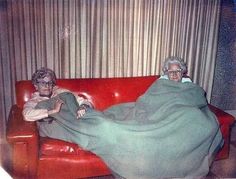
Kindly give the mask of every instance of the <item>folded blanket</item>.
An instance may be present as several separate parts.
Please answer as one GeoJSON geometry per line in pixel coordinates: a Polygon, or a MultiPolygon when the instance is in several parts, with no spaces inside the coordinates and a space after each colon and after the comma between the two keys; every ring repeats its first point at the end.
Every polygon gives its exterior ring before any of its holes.
{"type": "MultiPolygon", "coordinates": [[[[204,90],[193,83],[179,83],[164,79],[160,79],[153,83],[146,93],[139,97],[136,102],[121,104],[113,106],[102,112],[90,109],[82,119],[76,119],[76,113],[78,106],[73,95],[69,93],[63,93],[58,96],[66,103],[62,107],[61,112],[53,116],[56,120],[50,123],[44,122],[39,122],[40,134],[41,135],[77,143],[85,149],[93,152],[102,158],[109,168],[115,173],[124,178],[143,178],[174,177],[203,176],[207,175],[212,159],[222,144],[222,138],[215,115],[208,108],[204,90]]],[[[53,98],[49,100],[40,102],[37,107],[51,109],[56,99],[53,98]]]]}

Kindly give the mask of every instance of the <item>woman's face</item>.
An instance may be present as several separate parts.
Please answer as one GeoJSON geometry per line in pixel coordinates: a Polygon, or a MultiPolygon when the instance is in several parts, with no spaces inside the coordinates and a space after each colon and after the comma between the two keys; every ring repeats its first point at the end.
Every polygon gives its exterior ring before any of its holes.
{"type": "Polygon", "coordinates": [[[183,75],[182,70],[179,65],[180,64],[169,64],[168,70],[167,74],[169,79],[170,80],[178,82],[181,82],[182,78],[183,75]]]}
{"type": "Polygon", "coordinates": [[[51,97],[53,89],[53,87],[54,85],[50,76],[46,76],[46,77],[37,80],[37,85],[35,85],[36,90],[38,91],[40,96],[49,97],[51,97]]]}

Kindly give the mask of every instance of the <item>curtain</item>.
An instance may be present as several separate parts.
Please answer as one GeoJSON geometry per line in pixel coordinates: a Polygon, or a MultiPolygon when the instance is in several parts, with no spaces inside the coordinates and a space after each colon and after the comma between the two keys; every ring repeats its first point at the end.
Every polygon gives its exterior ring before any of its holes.
{"type": "Polygon", "coordinates": [[[7,118],[11,105],[15,103],[15,82],[21,80],[30,80],[33,72],[42,66],[46,66],[54,70],[58,78],[122,77],[154,75],[161,74],[161,66],[165,58],[169,56],[178,56],[183,58],[188,66],[188,74],[194,82],[203,87],[207,93],[207,97],[210,102],[215,64],[220,7],[220,0],[102,0],[5,0],[1,0],[0,5],[0,79],[1,84],[0,91],[0,111],[2,136],[6,128],[7,118]]]}

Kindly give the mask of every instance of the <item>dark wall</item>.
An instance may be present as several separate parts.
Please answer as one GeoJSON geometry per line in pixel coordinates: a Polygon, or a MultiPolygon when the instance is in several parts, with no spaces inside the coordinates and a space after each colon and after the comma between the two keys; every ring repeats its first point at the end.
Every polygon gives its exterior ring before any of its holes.
{"type": "Polygon", "coordinates": [[[211,103],[222,109],[227,110],[236,110],[236,0],[222,0],[221,12],[219,32],[218,45],[216,64],[212,94],[211,103]]]}

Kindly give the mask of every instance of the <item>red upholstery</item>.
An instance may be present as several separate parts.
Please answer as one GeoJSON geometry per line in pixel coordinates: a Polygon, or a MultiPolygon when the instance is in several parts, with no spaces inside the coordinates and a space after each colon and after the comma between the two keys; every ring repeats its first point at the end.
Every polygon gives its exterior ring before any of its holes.
{"type": "MultiPolygon", "coordinates": [[[[17,104],[12,107],[9,117],[7,129],[7,138],[12,147],[13,155],[13,171],[15,177],[24,178],[81,178],[106,175],[110,174],[109,170],[102,160],[94,154],[88,151],[83,150],[80,146],[71,143],[49,138],[39,138],[37,128],[34,122],[28,122],[24,121],[21,113],[23,105],[30,97],[34,89],[30,81],[20,81],[16,83],[16,96],[17,104]]],[[[90,79],[61,79],[57,81],[58,86],[71,90],[91,100],[97,109],[102,110],[114,104],[133,101],[137,99],[137,97],[144,93],[149,86],[157,79],[157,76],[150,76],[146,77],[118,78],[90,79]]],[[[229,146],[230,127],[234,121],[234,117],[217,108],[210,105],[211,110],[217,115],[225,141],[225,145],[217,155],[217,159],[228,158],[229,146]]]]}

